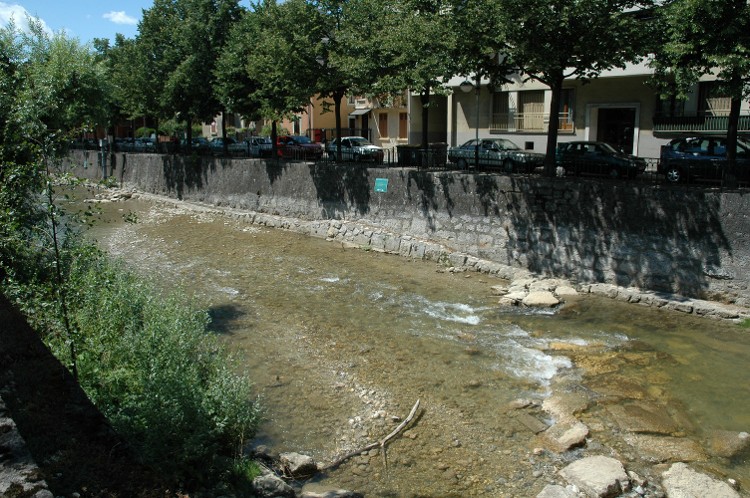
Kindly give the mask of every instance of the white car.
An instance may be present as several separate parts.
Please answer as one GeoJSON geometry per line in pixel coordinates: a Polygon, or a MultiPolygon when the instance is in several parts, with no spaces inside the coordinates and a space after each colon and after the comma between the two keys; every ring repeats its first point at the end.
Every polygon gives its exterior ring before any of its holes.
{"type": "MultiPolygon", "coordinates": [[[[371,144],[368,140],[363,137],[357,136],[348,136],[340,138],[341,148],[341,156],[343,161],[352,161],[356,162],[365,161],[369,161],[377,163],[383,163],[384,152],[381,147],[371,144]]],[[[336,161],[339,144],[339,139],[335,139],[328,143],[326,148],[329,158],[336,161]]]]}

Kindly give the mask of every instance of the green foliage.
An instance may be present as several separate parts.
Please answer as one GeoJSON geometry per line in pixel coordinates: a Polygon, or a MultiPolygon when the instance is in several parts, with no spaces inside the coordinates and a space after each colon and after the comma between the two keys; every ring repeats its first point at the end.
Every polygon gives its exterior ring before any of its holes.
{"type": "MultiPolygon", "coordinates": [[[[67,283],[71,319],[77,325],[78,335],[77,361],[81,385],[119,433],[125,436],[148,465],[161,471],[168,479],[206,481],[222,472],[227,459],[240,458],[244,443],[255,434],[261,411],[247,378],[236,373],[236,362],[207,331],[208,315],[198,311],[177,294],[161,297],[157,289],[91,247],[83,245],[77,248],[67,283]]],[[[71,360],[64,336],[52,332],[46,338],[54,352],[66,362],[71,360]]],[[[46,317],[44,323],[54,322],[54,317],[46,317]]]]}
{"type": "Polygon", "coordinates": [[[740,323],[740,327],[745,328],[750,328],[750,319],[745,319],[740,323]]]}
{"type": "Polygon", "coordinates": [[[690,87],[704,74],[715,73],[719,79],[725,82],[727,94],[734,98],[740,99],[750,95],[750,5],[744,0],[674,0],[659,11],[659,25],[664,28],[664,40],[656,54],[653,64],[656,71],[656,81],[679,96],[685,96],[690,87]]]}
{"type": "Polygon", "coordinates": [[[141,137],[150,137],[155,133],[155,129],[148,127],[139,127],[139,128],[135,130],[135,136],[140,138],[141,137]]]}

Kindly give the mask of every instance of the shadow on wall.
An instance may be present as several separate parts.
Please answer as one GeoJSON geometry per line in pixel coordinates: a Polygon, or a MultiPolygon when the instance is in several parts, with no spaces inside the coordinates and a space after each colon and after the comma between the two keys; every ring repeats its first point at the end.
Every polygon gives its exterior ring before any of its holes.
{"type": "Polygon", "coordinates": [[[204,168],[202,157],[195,155],[191,156],[161,155],[163,175],[168,191],[175,193],[178,199],[182,200],[187,189],[192,190],[203,188],[206,182],[206,177],[208,168],[204,168]]]}
{"type": "Polygon", "coordinates": [[[481,195],[489,211],[507,214],[508,252],[511,259],[523,254],[530,270],[544,274],[559,275],[585,282],[609,282],[622,286],[631,286],[706,299],[712,270],[721,268],[723,258],[732,256],[732,246],[722,227],[720,194],[694,189],[665,189],[615,185],[605,182],[558,179],[548,188],[530,184],[524,179],[511,179],[511,192],[497,192],[494,200],[507,202],[506,206],[492,209],[490,187],[486,184],[481,195]]]}
{"type": "Polygon", "coordinates": [[[335,164],[328,164],[319,162],[310,164],[309,171],[319,203],[323,206],[323,217],[331,219],[338,219],[353,210],[360,215],[364,215],[370,211],[371,193],[371,179],[367,168],[359,165],[335,164]]]}

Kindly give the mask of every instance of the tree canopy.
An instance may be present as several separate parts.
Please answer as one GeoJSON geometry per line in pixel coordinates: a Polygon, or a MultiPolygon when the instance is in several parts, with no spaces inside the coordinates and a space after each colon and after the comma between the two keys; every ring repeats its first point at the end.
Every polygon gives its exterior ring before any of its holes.
{"type": "MultiPolygon", "coordinates": [[[[742,100],[750,96],[750,6],[746,0],[671,0],[660,10],[659,23],[666,28],[663,42],[659,46],[653,61],[656,81],[668,92],[674,91],[677,97],[686,97],[687,93],[703,74],[715,74],[721,84],[721,89],[731,100],[727,138],[727,153],[730,166],[726,171],[734,176],[738,124],[742,100]]],[[[727,181],[734,182],[732,177],[727,181]]]]}
{"type": "Polygon", "coordinates": [[[649,25],[636,14],[650,7],[650,0],[503,0],[499,12],[502,29],[499,36],[509,59],[522,73],[547,85],[551,90],[551,108],[548,131],[545,170],[546,174],[553,175],[559,120],[558,111],[563,82],[567,78],[574,77],[584,80],[597,77],[602,71],[616,67],[624,67],[626,63],[644,57],[644,45],[649,39],[649,25]]]}

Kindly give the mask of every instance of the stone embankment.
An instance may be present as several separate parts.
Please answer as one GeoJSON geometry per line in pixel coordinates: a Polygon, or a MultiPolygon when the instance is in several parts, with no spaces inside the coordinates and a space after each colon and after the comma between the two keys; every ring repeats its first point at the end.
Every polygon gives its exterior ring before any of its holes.
{"type": "Polygon", "coordinates": [[[580,294],[589,294],[634,304],[711,318],[738,321],[750,318],[750,309],[740,306],[704,300],[686,298],[679,295],[602,283],[576,284],[564,279],[546,278],[524,269],[474,257],[448,248],[436,242],[391,232],[371,225],[365,221],[323,220],[309,221],[269,214],[174,200],[167,197],[139,192],[134,189],[123,189],[113,188],[101,192],[90,202],[114,202],[137,198],[178,206],[191,210],[213,212],[253,224],[288,230],[310,236],[321,238],[347,246],[440,263],[445,267],[443,271],[456,272],[474,272],[491,275],[510,282],[508,286],[496,286],[492,289],[499,297],[499,304],[503,306],[537,306],[555,307],[569,297],[580,294]]]}

